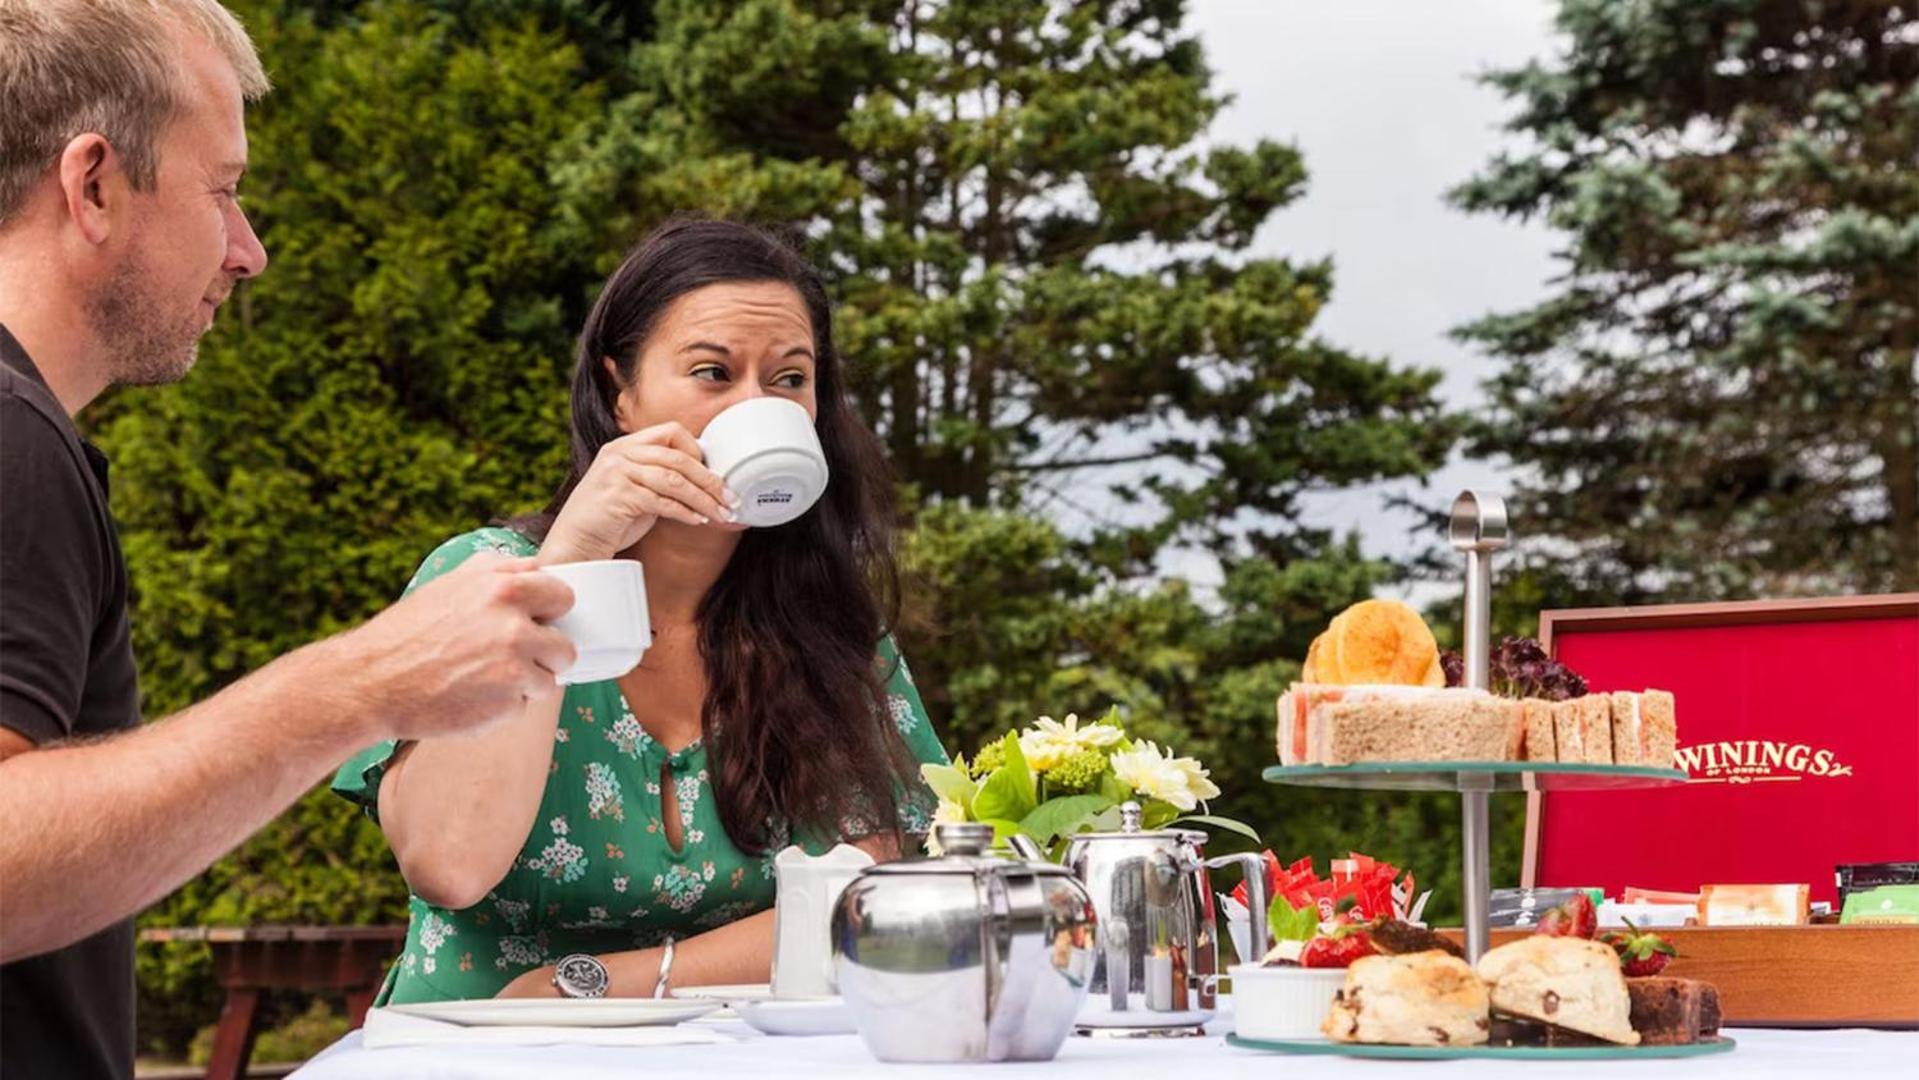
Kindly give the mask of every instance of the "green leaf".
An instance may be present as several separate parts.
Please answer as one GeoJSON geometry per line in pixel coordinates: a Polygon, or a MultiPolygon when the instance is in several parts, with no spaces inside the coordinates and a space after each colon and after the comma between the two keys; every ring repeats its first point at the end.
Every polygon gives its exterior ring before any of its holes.
{"type": "Polygon", "coordinates": [[[971,779],[960,765],[943,765],[927,763],[921,766],[922,775],[931,789],[942,799],[958,803],[965,807],[970,816],[972,812],[972,803],[979,787],[979,783],[971,779]]]}
{"type": "Polygon", "coordinates": [[[1024,787],[1028,813],[1037,803],[1037,781],[1025,757],[1016,732],[1009,732],[1002,740],[1004,759],[1003,768],[1011,771],[1024,787]]]}
{"type": "Polygon", "coordinates": [[[1103,796],[1090,794],[1056,798],[1043,803],[1020,821],[1020,828],[1042,845],[1050,845],[1055,838],[1077,832],[1101,812],[1111,806],[1111,802],[1103,796]]]}
{"type": "Polygon", "coordinates": [[[1320,921],[1317,906],[1310,904],[1296,910],[1284,897],[1274,897],[1269,905],[1268,920],[1269,931],[1275,941],[1292,940],[1310,940],[1317,932],[1320,921]]]}
{"type": "Polygon", "coordinates": [[[1105,796],[1116,805],[1134,798],[1134,790],[1110,771],[1102,775],[1100,782],[1099,794],[1105,796]]]}
{"type": "Polygon", "coordinates": [[[1177,807],[1157,799],[1142,800],[1142,809],[1141,828],[1148,831],[1164,828],[1181,815],[1177,807]]]}
{"type": "Polygon", "coordinates": [[[1263,842],[1257,831],[1250,826],[1236,820],[1214,815],[1197,814],[1180,817],[1169,823],[1175,825],[1195,824],[1236,834],[1245,837],[1257,845],[1263,842]]]}
{"type": "Polygon", "coordinates": [[[1018,822],[1034,811],[1037,805],[1029,773],[1023,773],[1025,760],[1021,759],[1017,766],[1010,762],[993,771],[981,785],[972,803],[972,815],[976,820],[1003,819],[1018,822]]]}

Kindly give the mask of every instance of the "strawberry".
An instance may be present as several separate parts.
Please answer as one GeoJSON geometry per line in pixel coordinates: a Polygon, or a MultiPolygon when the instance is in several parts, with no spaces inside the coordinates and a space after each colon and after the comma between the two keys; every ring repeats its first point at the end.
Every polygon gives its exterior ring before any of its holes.
{"type": "Polygon", "coordinates": [[[1566,903],[1549,910],[1541,918],[1535,933],[1550,936],[1564,936],[1593,939],[1597,929],[1596,913],[1590,898],[1581,892],[1566,903]]]}
{"type": "Polygon", "coordinates": [[[1330,934],[1316,937],[1307,943],[1300,955],[1300,965],[1307,968],[1346,968],[1359,958],[1375,954],[1377,950],[1368,934],[1356,926],[1342,926],[1330,934]]]}
{"type": "Polygon", "coordinates": [[[1627,920],[1626,924],[1630,933],[1608,932],[1601,940],[1613,947],[1619,955],[1623,974],[1629,978],[1653,976],[1662,971],[1677,953],[1673,946],[1659,935],[1641,931],[1627,920]]]}

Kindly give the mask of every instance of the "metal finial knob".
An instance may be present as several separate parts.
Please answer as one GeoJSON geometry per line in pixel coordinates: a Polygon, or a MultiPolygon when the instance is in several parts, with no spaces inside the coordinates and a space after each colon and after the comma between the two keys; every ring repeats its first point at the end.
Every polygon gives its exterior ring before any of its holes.
{"type": "Polygon", "coordinates": [[[941,823],[934,826],[934,835],[942,853],[948,855],[981,855],[993,843],[995,832],[991,825],[973,822],[941,823]]]}
{"type": "Polygon", "coordinates": [[[1121,817],[1120,832],[1141,832],[1142,807],[1138,802],[1130,800],[1122,803],[1120,807],[1121,817]]]}
{"type": "Polygon", "coordinates": [[[1451,509],[1449,528],[1449,540],[1452,547],[1462,551],[1487,551],[1505,547],[1510,541],[1509,523],[1505,503],[1500,496],[1468,489],[1459,493],[1451,509]]]}

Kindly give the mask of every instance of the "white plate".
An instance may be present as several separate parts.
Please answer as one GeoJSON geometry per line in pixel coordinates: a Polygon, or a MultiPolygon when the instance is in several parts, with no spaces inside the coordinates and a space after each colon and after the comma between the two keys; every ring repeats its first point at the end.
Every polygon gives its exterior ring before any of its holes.
{"type": "Polygon", "coordinates": [[[720,1003],[708,1000],[688,1001],[642,998],[558,999],[532,998],[507,998],[388,1005],[390,1011],[467,1026],[633,1027],[675,1024],[699,1017],[718,1009],[720,1003]]]}
{"type": "Polygon", "coordinates": [[[739,984],[735,985],[713,985],[670,988],[669,992],[674,998],[687,1000],[720,1002],[729,1005],[738,1003],[768,1000],[773,997],[770,984],[739,984]]]}
{"type": "Polygon", "coordinates": [[[748,1025],[765,1034],[779,1036],[814,1036],[852,1034],[856,1029],[851,1011],[841,997],[828,998],[739,1000],[731,1003],[732,1007],[748,1025]]]}

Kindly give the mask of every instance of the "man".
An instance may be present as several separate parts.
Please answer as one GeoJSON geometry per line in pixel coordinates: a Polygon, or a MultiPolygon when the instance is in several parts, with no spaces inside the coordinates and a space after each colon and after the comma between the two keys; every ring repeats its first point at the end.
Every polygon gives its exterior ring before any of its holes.
{"type": "Polygon", "coordinates": [[[256,830],[358,748],[387,738],[422,738],[476,728],[520,710],[526,697],[551,690],[574,650],[546,621],[571,607],[571,591],[524,561],[495,560],[448,575],[354,630],[288,655],[184,713],[141,728],[127,617],[126,570],[107,510],[107,461],[79,436],[71,418],[111,385],[159,384],[184,377],[218,307],[240,280],[259,274],[268,261],[236,198],[246,159],[243,105],[268,84],[246,33],[215,0],[0,0],[0,1077],[131,1077],[134,1039],[131,914],[165,895],[256,830]]]}

